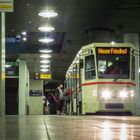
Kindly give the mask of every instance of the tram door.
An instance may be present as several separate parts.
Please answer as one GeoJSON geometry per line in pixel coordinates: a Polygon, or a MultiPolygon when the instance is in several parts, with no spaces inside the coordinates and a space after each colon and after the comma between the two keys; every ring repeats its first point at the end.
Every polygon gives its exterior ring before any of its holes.
{"type": "Polygon", "coordinates": [[[5,106],[5,111],[6,115],[18,115],[18,80],[20,79],[16,78],[6,78],[5,85],[5,104],[6,108],[5,106]]]}

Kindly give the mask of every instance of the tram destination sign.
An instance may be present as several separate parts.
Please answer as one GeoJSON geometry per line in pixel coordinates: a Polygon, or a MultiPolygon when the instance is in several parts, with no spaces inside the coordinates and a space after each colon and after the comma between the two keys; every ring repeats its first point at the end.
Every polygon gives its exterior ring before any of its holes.
{"type": "Polygon", "coordinates": [[[0,0],[0,12],[13,12],[13,0],[0,0]]]}
{"type": "Polygon", "coordinates": [[[110,47],[98,47],[97,50],[97,54],[106,55],[125,55],[129,54],[129,48],[121,47],[122,48],[118,47],[112,47],[114,48],[110,47]]]}

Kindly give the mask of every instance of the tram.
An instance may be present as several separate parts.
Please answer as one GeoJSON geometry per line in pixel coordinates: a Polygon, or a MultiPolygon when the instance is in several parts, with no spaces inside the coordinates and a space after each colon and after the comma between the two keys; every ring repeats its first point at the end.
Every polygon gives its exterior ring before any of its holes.
{"type": "Polygon", "coordinates": [[[132,54],[135,48],[132,44],[128,43],[113,43],[115,44],[107,43],[93,43],[82,47],[79,51],[71,64],[68,69],[65,76],[66,78],[66,88],[70,88],[72,90],[71,99],[71,110],[70,108],[72,114],[99,114],[112,112],[112,113],[116,112],[129,113],[133,114],[135,111],[135,85],[136,87],[135,80],[135,56],[132,54]]]}

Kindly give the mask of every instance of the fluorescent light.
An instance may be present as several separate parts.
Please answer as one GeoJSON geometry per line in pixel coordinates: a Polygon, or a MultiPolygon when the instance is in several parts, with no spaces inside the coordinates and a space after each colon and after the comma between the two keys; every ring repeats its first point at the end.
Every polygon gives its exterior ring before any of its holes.
{"type": "Polygon", "coordinates": [[[42,26],[38,28],[39,30],[44,31],[48,31],[49,32],[55,30],[55,28],[51,26],[42,26]]]}
{"type": "Polygon", "coordinates": [[[45,49],[41,49],[43,50],[39,50],[39,52],[44,53],[51,53],[52,51],[53,50],[45,49]]]}
{"type": "Polygon", "coordinates": [[[50,70],[48,69],[40,69],[41,72],[48,72],[50,70]]]}
{"type": "Polygon", "coordinates": [[[12,66],[7,64],[6,63],[5,68],[10,68],[12,66]]]}
{"type": "Polygon", "coordinates": [[[40,41],[39,42],[47,43],[52,42],[55,40],[51,38],[42,38],[38,40],[40,41]]]}
{"type": "Polygon", "coordinates": [[[50,61],[45,59],[43,60],[41,60],[40,63],[46,64],[50,63],[50,61]]]}
{"type": "Polygon", "coordinates": [[[46,17],[49,18],[50,17],[54,17],[58,15],[56,12],[52,11],[43,11],[37,14],[40,16],[46,18],[46,17]]]}
{"type": "Polygon", "coordinates": [[[21,40],[26,41],[27,41],[27,38],[25,37],[21,40]]]}
{"type": "Polygon", "coordinates": [[[27,34],[24,30],[24,32],[22,32],[22,35],[26,35],[27,34]]]}
{"type": "Polygon", "coordinates": [[[48,58],[52,57],[48,54],[43,54],[39,56],[42,58],[48,58]]]}
{"type": "Polygon", "coordinates": [[[50,65],[42,65],[39,67],[44,68],[50,68],[50,65]]]}

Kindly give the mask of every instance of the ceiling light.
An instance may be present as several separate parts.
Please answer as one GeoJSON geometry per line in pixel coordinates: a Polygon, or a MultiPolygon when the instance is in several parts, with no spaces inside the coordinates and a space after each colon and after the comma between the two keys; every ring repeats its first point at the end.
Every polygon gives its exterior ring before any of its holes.
{"type": "Polygon", "coordinates": [[[43,60],[41,60],[40,63],[46,64],[50,63],[50,61],[45,59],[43,60]]]}
{"type": "Polygon", "coordinates": [[[16,30],[13,29],[10,31],[14,32],[16,30]]]}
{"type": "Polygon", "coordinates": [[[39,71],[44,72],[48,72],[50,70],[48,69],[42,69],[39,71]]]}
{"type": "Polygon", "coordinates": [[[10,68],[12,66],[7,64],[6,63],[5,68],[10,68]]]}
{"type": "Polygon", "coordinates": [[[25,35],[27,34],[27,33],[25,31],[20,34],[25,35]]]}
{"type": "Polygon", "coordinates": [[[52,42],[55,40],[51,38],[41,38],[43,39],[39,39],[39,42],[47,43],[52,42]]]}
{"type": "Polygon", "coordinates": [[[44,31],[48,31],[49,32],[55,30],[55,28],[51,26],[42,26],[38,28],[39,30],[44,31]]]}
{"type": "Polygon", "coordinates": [[[39,67],[44,68],[50,68],[50,65],[42,65],[39,67]]]}
{"type": "Polygon", "coordinates": [[[39,50],[39,52],[44,53],[51,53],[52,51],[53,50],[45,49],[41,49],[43,50],[39,50]]]}
{"type": "Polygon", "coordinates": [[[52,11],[43,11],[39,13],[38,14],[38,15],[45,18],[54,17],[58,15],[56,12],[52,11]]]}
{"type": "Polygon", "coordinates": [[[21,40],[26,41],[28,39],[25,37],[21,40]]]}
{"type": "Polygon", "coordinates": [[[43,54],[39,56],[42,58],[48,58],[52,57],[48,54],[43,54]]]}

